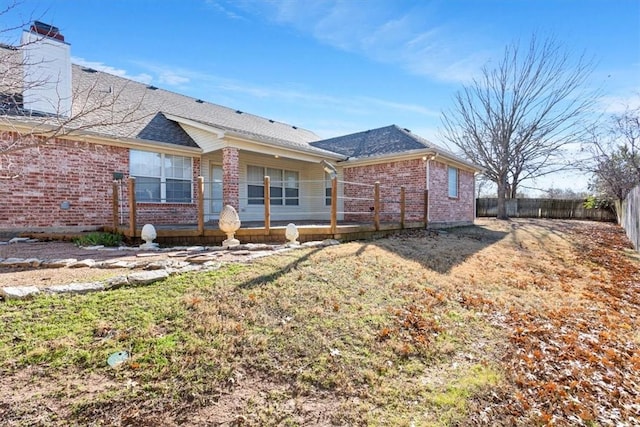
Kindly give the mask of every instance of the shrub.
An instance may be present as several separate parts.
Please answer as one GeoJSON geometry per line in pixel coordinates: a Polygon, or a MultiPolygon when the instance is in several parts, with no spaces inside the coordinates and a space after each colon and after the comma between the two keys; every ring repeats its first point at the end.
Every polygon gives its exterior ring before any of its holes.
{"type": "Polygon", "coordinates": [[[94,246],[98,245],[109,246],[119,246],[122,241],[122,235],[118,234],[103,232],[91,232],[80,237],[72,239],[74,243],[79,246],[94,246]]]}

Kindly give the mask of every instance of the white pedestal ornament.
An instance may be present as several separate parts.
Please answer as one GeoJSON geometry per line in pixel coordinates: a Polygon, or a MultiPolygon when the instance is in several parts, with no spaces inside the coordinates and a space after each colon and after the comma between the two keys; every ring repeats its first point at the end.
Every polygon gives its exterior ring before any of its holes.
{"type": "Polygon", "coordinates": [[[222,246],[228,247],[237,246],[240,244],[239,240],[235,239],[234,235],[236,231],[240,228],[241,222],[237,213],[233,206],[225,205],[220,214],[219,221],[219,228],[227,235],[227,239],[223,241],[222,246]]]}
{"type": "Polygon", "coordinates": [[[158,243],[154,243],[153,240],[157,237],[157,233],[154,226],[151,224],[145,224],[142,229],[141,234],[141,238],[146,242],[142,244],[141,243],[140,248],[149,250],[154,249],[158,249],[159,246],[158,243]]]}
{"type": "Polygon", "coordinates": [[[299,233],[297,227],[294,223],[289,223],[286,228],[285,235],[286,239],[290,242],[287,243],[290,245],[299,245],[299,242],[297,240],[298,236],[299,238],[299,233]]]}

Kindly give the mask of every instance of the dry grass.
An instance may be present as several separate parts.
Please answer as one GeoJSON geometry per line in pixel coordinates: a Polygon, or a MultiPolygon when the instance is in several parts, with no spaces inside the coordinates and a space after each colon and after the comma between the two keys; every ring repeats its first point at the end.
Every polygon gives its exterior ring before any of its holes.
{"type": "Polygon", "coordinates": [[[355,242],[320,250],[313,249],[261,259],[248,266],[229,266],[217,272],[171,278],[160,287],[132,288],[70,298],[43,298],[32,301],[4,303],[0,308],[0,418],[9,425],[362,425],[597,425],[637,423],[640,361],[638,331],[640,262],[614,225],[583,222],[518,220],[506,222],[488,221],[442,234],[417,231],[375,241],[355,242]],[[125,348],[133,355],[126,364],[114,370],[105,365],[108,354],[125,348]]]}

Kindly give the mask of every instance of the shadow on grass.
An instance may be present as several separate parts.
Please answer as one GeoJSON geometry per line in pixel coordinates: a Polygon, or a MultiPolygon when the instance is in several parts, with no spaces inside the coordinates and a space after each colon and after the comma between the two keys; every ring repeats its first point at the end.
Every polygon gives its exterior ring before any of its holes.
{"type": "Polygon", "coordinates": [[[406,260],[418,262],[424,267],[442,274],[448,274],[452,268],[465,262],[469,257],[503,239],[509,234],[508,232],[492,230],[482,226],[475,225],[471,226],[459,227],[439,231],[433,230],[408,230],[394,234],[384,239],[368,243],[400,256],[406,260]]]}
{"type": "Polygon", "coordinates": [[[296,258],[295,260],[272,273],[259,276],[238,285],[238,288],[243,289],[252,289],[256,287],[270,283],[287,274],[309,259],[313,255],[323,249],[322,247],[317,247],[304,255],[304,256],[296,258]]]}

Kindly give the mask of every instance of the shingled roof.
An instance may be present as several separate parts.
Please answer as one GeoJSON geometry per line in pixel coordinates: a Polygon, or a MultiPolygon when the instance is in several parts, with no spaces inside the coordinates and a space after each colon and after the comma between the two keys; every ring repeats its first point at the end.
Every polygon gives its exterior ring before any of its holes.
{"type": "MultiPolygon", "coordinates": [[[[384,155],[422,149],[436,148],[435,145],[420,136],[412,134],[409,130],[401,128],[396,125],[392,125],[384,127],[343,136],[312,142],[310,143],[315,147],[338,153],[350,158],[359,158],[384,155]]],[[[440,147],[438,151],[443,151],[440,147]]]]}
{"type": "Polygon", "coordinates": [[[96,70],[73,64],[72,69],[72,78],[74,94],[74,108],[85,105],[81,97],[102,92],[114,93],[117,105],[114,109],[87,116],[87,120],[100,120],[99,114],[109,113],[114,110],[123,110],[135,106],[135,120],[126,121],[102,128],[98,132],[117,137],[130,137],[189,146],[196,146],[192,139],[174,122],[166,118],[164,114],[179,116],[224,129],[232,129],[250,136],[273,138],[290,143],[293,148],[302,145],[308,147],[308,142],[320,139],[317,135],[311,131],[287,124],[155,87],[96,70]]]}

